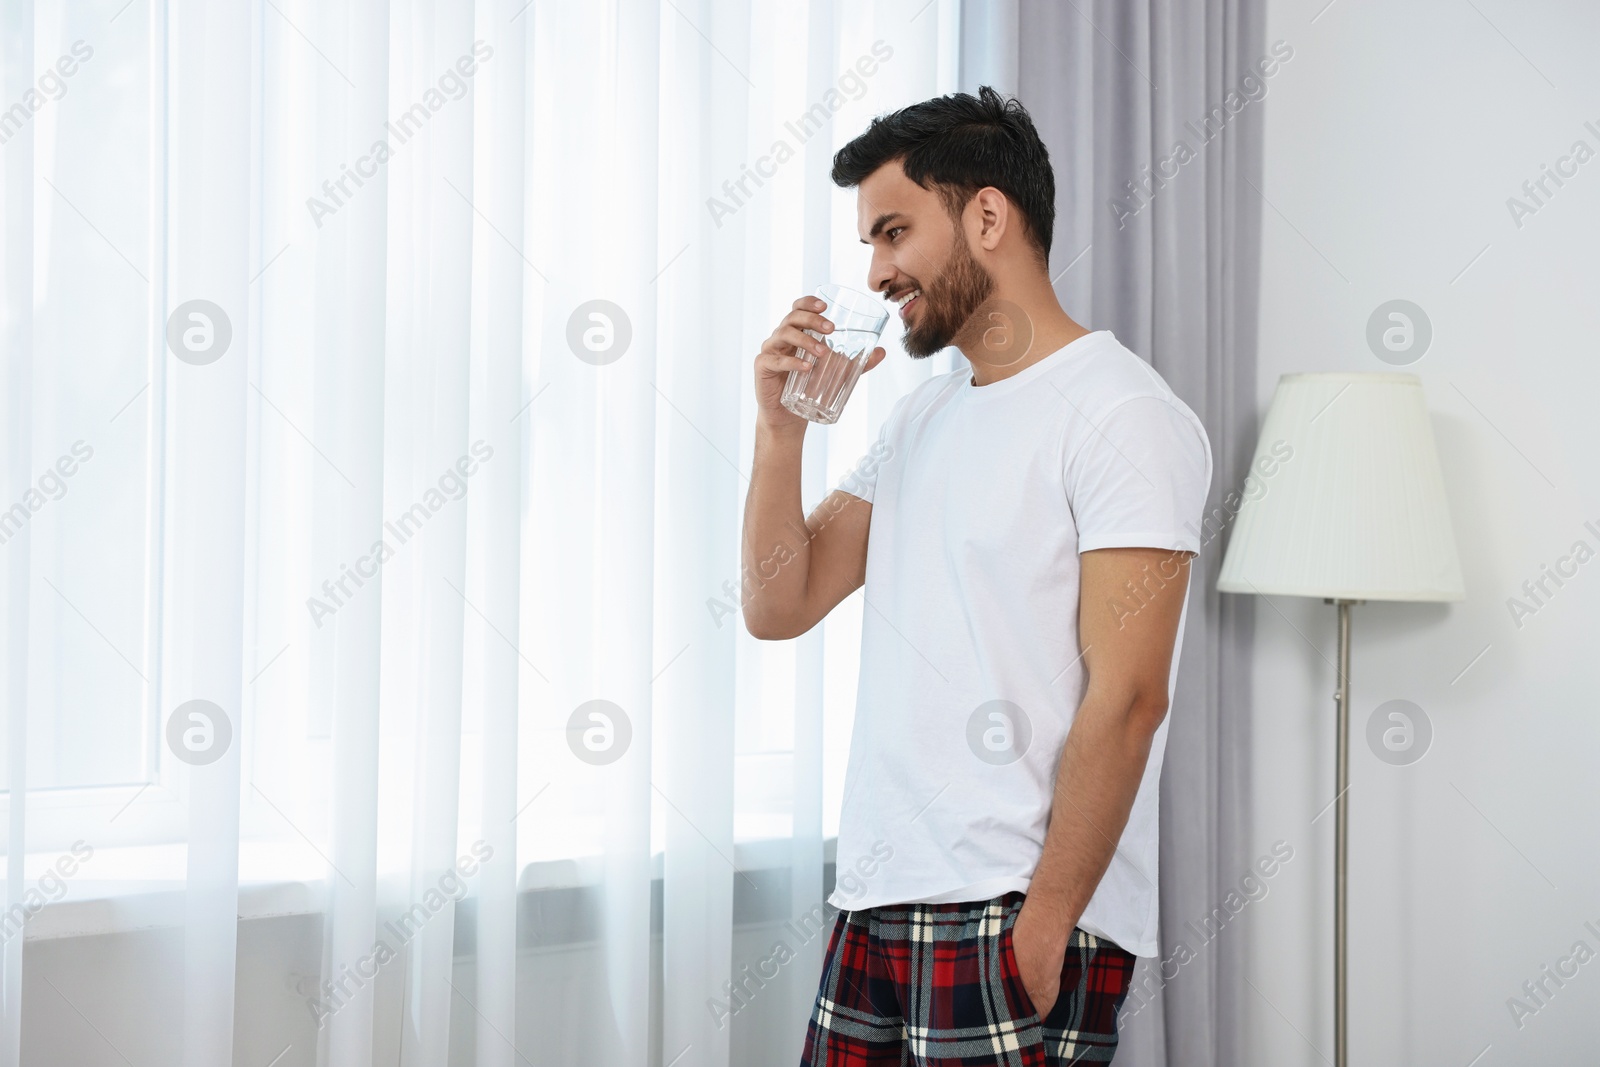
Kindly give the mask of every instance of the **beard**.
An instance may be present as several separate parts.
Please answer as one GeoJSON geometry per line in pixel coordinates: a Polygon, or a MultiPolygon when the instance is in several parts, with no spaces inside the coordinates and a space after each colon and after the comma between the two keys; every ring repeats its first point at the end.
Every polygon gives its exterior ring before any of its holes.
{"type": "Polygon", "coordinates": [[[913,358],[926,358],[951,345],[995,290],[995,281],[973,255],[962,232],[957,228],[953,250],[945,267],[935,280],[922,288],[922,303],[915,324],[908,325],[902,340],[903,349],[913,358]]]}

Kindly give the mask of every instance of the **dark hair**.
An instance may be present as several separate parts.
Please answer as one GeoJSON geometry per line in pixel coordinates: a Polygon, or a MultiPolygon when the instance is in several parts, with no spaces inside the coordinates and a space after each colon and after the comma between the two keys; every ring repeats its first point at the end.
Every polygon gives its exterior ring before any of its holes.
{"type": "Polygon", "coordinates": [[[867,130],[842,147],[834,157],[831,179],[838,186],[850,189],[889,161],[899,160],[906,176],[923,188],[934,187],[955,219],[976,192],[987,185],[999,189],[1017,207],[1025,221],[1027,236],[1048,264],[1055,214],[1055,185],[1047,151],[1025,107],[1015,99],[1005,99],[990,86],[982,86],[977,95],[957,93],[931,99],[873,119],[867,130]]]}

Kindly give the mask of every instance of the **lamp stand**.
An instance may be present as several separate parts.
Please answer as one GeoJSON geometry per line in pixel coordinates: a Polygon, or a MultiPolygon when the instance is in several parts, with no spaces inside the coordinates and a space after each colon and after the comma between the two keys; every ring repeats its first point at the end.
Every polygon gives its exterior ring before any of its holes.
{"type": "Polygon", "coordinates": [[[1335,697],[1337,707],[1336,774],[1337,781],[1335,847],[1334,954],[1334,1003],[1335,1067],[1347,1067],[1347,873],[1348,851],[1349,725],[1351,634],[1351,606],[1362,601],[1325,598],[1325,603],[1335,604],[1338,609],[1338,676],[1335,697]]]}

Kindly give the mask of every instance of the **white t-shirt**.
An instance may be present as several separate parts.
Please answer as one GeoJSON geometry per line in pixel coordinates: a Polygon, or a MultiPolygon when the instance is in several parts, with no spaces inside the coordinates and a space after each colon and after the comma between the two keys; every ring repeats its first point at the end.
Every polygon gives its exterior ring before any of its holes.
{"type": "MultiPolygon", "coordinates": [[[[1042,853],[1060,753],[1086,686],[1078,632],[1080,551],[1131,545],[1199,552],[1201,518],[1212,471],[1209,443],[1199,420],[1151,367],[1103,330],[1085,335],[1004,380],[975,387],[968,366],[922,383],[895,404],[872,451],[836,487],[873,504],[868,542],[857,711],[847,767],[837,853],[838,881],[828,903],[843,910],[899,903],[982,900],[1027,887],[1042,853]]],[[[1158,787],[1168,719],[1153,738],[1149,759],[1117,851],[1077,925],[1140,956],[1158,955],[1158,787]]],[[[1174,652],[1168,695],[1179,666],[1174,652]]]]}

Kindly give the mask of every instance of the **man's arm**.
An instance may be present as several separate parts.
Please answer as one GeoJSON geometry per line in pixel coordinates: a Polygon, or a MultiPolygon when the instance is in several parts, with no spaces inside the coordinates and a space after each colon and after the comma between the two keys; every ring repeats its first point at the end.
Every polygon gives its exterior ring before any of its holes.
{"type": "Polygon", "coordinates": [[[1147,763],[1152,740],[1167,711],[1169,677],[1179,621],[1187,591],[1191,553],[1149,548],[1106,548],[1081,554],[1079,633],[1087,679],[1086,691],[1063,746],[1043,854],[1034,874],[1013,931],[1013,943],[1024,984],[1042,1019],[1059,995],[1059,980],[1069,936],[1109,865],[1128,818],[1147,763]]]}
{"type": "Polygon", "coordinates": [[[791,434],[758,424],[752,477],[746,505],[742,543],[741,595],[746,628],[757,639],[778,640],[793,638],[808,631],[849,594],[864,584],[867,541],[872,505],[839,489],[829,493],[808,518],[802,518],[800,495],[801,445],[804,427],[791,434]]]}
{"type": "MultiPolygon", "coordinates": [[[[762,346],[753,363],[758,411],[753,465],[742,530],[741,606],[747,631],[759,639],[783,640],[804,634],[865,580],[865,559],[871,504],[837,489],[825,498],[808,519],[803,517],[801,499],[801,460],[807,421],[782,407],[781,395],[790,372],[806,368],[827,351],[825,344],[804,332],[832,333],[833,325],[820,315],[827,305],[817,297],[800,297],[762,346]]],[[[870,371],[886,356],[883,347],[875,347],[862,372],[870,371]]]]}

